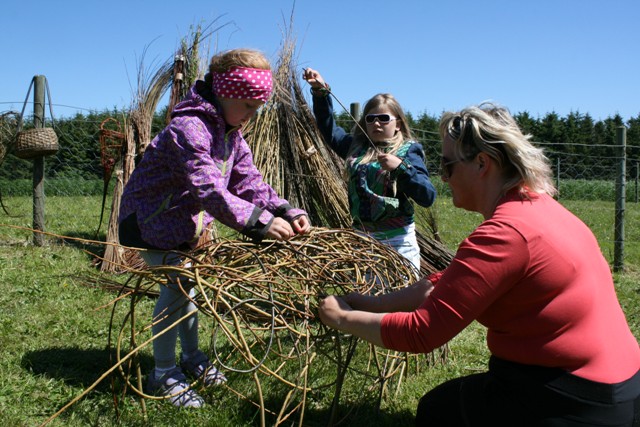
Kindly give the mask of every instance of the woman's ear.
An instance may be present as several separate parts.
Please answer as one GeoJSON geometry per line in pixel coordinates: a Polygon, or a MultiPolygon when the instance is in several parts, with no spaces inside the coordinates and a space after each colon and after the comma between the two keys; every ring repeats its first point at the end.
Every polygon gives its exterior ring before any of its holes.
{"type": "Polygon", "coordinates": [[[480,169],[484,168],[486,164],[484,156],[482,153],[480,153],[477,158],[478,165],[479,169],[480,169]]]}
{"type": "Polygon", "coordinates": [[[482,152],[478,154],[476,158],[476,162],[478,169],[482,171],[482,172],[486,172],[487,167],[489,163],[491,160],[487,154],[483,152],[482,152]]]}

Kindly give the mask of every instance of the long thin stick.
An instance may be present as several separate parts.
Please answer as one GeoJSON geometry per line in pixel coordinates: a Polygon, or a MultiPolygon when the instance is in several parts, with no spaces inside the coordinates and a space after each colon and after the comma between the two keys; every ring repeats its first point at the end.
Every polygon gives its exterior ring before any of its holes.
{"type": "MultiPolygon", "coordinates": [[[[374,150],[378,153],[378,148],[369,137],[365,129],[363,129],[359,122],[350,112],[338,98],[331,90],[328,84],[325,81],[323,84],[323,88],[332,96],[355,123],[356,125],[363,133],[374,150]]],[[[306,68],[302,70],[306,71],[306,68]]]]}

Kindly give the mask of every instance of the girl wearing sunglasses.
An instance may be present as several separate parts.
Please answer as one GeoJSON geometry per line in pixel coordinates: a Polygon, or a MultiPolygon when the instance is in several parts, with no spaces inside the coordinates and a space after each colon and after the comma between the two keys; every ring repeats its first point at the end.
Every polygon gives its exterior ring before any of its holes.
{"type": "Polygon", "coordinates": [[[414,265],[419,272],[420,265],[420,252],[415,233],[414,210],[413,201],[424,207],[430,207],[435,201],[436,191],[429,177],[422,145],[414,140],[403,111],[396,99],[391,94],[377,94],[366,102],[362,116],[350,134],[337,125],[334,119],[334,110],[329,87],[318,71],[308,68],[304,72],[303,77],[311,86],[314,113],[318,127],[325,141],[346,163],[350,211],[353,221],[353,227],[394,248],[414,265]]]}

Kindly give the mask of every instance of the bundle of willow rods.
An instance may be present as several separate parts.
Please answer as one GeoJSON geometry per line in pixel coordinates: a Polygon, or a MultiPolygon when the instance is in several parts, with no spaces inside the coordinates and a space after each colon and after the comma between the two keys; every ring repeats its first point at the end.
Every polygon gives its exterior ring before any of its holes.
{"type": "Polygon", "coordinates": [[[121,159],[115,166],[116,182],[112,199],[111,213],[106,238],[107,245],[100,267],[103,272],[122,272],[124,267],[139,264],[139,258],[136,253],[118,246],[118,215],[123,191],[135,167],[136,159],[141,158],[152,139],[152,121],[160,101],[167,91],[171,89],[170,103],[168,107],[168,117],[174,106],[185,96],[188,86],[193,83],[199,72],[200,56],[200,43],[221,27],[211,28],[211,24],[203,30],[199,24],[195,29],[191,28],[189,35],[182,39],[180,48],[171,58],[158,65],[151,72],[145,68],[145,49],[138,65],[137,85],[130,111],[124,119],[125,135],[121,159]],[[178,61],[182,66],[177,66],[178,61]]]}
{"type": "MultiPolygon", "coordinates": [[[[295,41],[289,32],[285,37],[274,74],[274,91],[272,99],[248,125],[244,131],[245,136],[252,149],[256,166],[262,173],[265,181],[294,205],[306,209],[314,225],[335,228],[345,228],[351,225],[345,176],[344,163],[325,142],[319,132],[312,112],[299,85],[301,70],[294,61],[295,41]]],[[[427,275],[446,268],[454,255],[439,241],[425,236],[421,230],[415,230],[421,252],[421,273],[427,275]]],[[[433,234],[438,231],[434,217],[428,209],[418,208],[416,214],[426,210],[427,223],[433,234]]]]}
{"type": "Polygon", "coordinates": [[[209,352],[217,366],[226,372],[229,381],[224,387],[259,408],[262,420],[271,415],[277,425],[295,415],[302,421],[308,392],[335,387],[334,405],[338,400],[341,385],[350,376],[360,376],[370,390],[379,389],[379,399],[383,398],[390,384],[396,381],[398,386],[412,364],[418,369],[420,356],[411,356],[381,349],[372,349],[351,337],[326,329],[317,318],[318,301],[328,294],[342,295],[352,292],[379,294],[404,286],[407,279],[418,274],[409,262],[386,245],[348,229],[314,228],[309,234],[298,236],[287,242],[269,241],[257,244],[235,240],[212,242],[185,255],[185,263],[179,266],[160,266],[133,272],[121,292],[130,298],[119,297],[114,301],[109,344],[117,350],[115,363],[129,389],[145,399],[158,399],[143,392],[140,365],[133,363],[152,342],[150,313],[137,313],[137,305],[147,296],[166,284],[169,276],[177,274],[190,281],[195,290],[194,301],[201,313],[212,321],[209,352]],[[369,368],[352,368],[349,362],[358,345],[371,352],[369,368]],[[326,372],[327,367],[335,367],[336,373],[328,383],[326,372]],[[254,383],[249,386],[239,378],[249,373],[254,383]]]}
{"type": "MultiPolygon", "coordinates": [[[[2,165],[7,155],[11,152],[15,145],[16,137],[18,129],[18,124],[20,117],[20,113],[12,111],[8,111],[0,114],[0,166],[2,165]]],[[[0,192],[0,206],[7,215],[11,215],[4,204],[1,193],[0,192]]]]}
{"type": "Polygon", "coordinates": [[[0,165],[2,164],[7,154],[8,154],[15,143],[20,115],[18,112],[10,111],[0,113],[0,165]]]}
{"type": "Polygon", "coordinates": [[[344,228],[351,226],[346,185],[341,162],[324,142],[318,131],[312,114],[305,100],[299,84],[299,75],[301,71],[293,61],[295,42],[289,37],[284,41],[274,73],[274,91],[271,100],[249,124],[244,131],[245,136],[252,149],[256,166],[262,173],[264,178],[273,188],[293,205],[301,207],[307,211],[313,224],[330,227],[344,228]]]}
{"type": "Polygon", "coordinates": [[[128,259],[136,256],[129,250],[118,246],[119,241],[118,232],[118,215],[123,191],[135,167],[135,158],[143,155],[144,151],[151,140],[151,124],[157,104],[168,88],[171,82],[173,68],[172,62],[167,61],[159,66],[151,77],[147,76],[144,69],[144,54],[139,65],[137,77],[138,86],[132,108],[124,121],[125,135],[122,148],[122,158],[116,163],[114,173],[116,180],[112,199],[111,210],[106,238],[107,245],[100,267],[102,272],[122,272],[122,267],[127,265],[128,259]]]}

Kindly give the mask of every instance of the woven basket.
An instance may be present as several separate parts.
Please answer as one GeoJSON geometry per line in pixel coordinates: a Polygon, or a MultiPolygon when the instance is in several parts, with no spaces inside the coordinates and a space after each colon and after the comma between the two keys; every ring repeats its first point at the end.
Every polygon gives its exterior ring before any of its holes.
{"type": "Polygon", "coordinates": [[[30,159],[35,157],[51,155],[56,153],[59,148],[57,136],[52,128],[35,128],[24,131],[18,132],[14,154],[18,157],[24,159],[30,159]]]}

